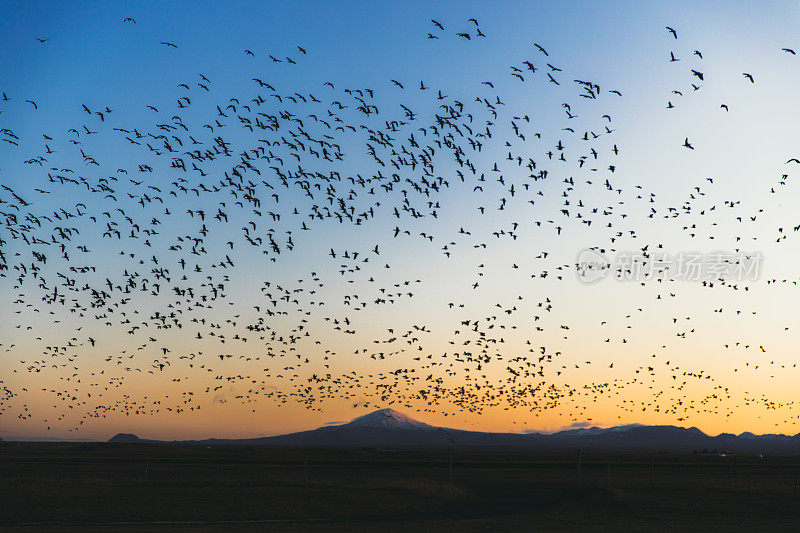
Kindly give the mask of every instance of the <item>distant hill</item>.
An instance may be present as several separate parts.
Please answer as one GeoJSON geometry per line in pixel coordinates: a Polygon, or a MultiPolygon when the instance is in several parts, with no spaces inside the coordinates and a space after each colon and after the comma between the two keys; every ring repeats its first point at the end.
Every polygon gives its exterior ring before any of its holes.
{"type": "Polygon", "coordinates": [[[130,443],[153,442],[160,442],[141,439],[137,436],[133,434],[125,433],[119,433],[107,441],[110,443],[130,443]]]}
{"type": "MultiPolygon", "coordinates": [[[[291,447],[332,447],[351,448],[372,447],[392,449],[411,448],[505,448],[550,450],[579,448],[588,450],[702,452],[723,451],[727,452],[800,454],[800,434],[791,436],[778,434],[755,435],[748,432],[737,435],[725,433],[712,437],[695,428],[684,428],[670,425],[650,426],[636,424],[606,428],[594,427],[573,429],[552,433],[498,433],[471,431],[431,426],[392,409],[382,409],[356,418],[345,424],[326,426],[311,430],[269,437],[245,439],[209,439],[197,441],[172,441],[176,443],[212,445],[237,445],[291,447]]],[[[132,434],[120,433],[108,441],[114,443],[156,443],[165,441],[142,439],[132,434]]]]}

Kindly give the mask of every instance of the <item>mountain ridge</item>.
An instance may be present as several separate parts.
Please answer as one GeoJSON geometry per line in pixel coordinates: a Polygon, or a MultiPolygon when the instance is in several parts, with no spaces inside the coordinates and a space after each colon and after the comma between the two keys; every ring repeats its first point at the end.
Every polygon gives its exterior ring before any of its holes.
{"type": "Polygon", "coordinates": [[[716,450],[734,452],[800,454],[800,434],[791,435],[773,434],[756,435],[750,432],[743,432],[737,435],[725,432],[713,437],[694,427],[631,424],[606,428],[595,426],[587,428],[574,428],[551,433],[536,432],[520,433],[485,432],[433,426],[419,421],[392,409],[381,409],[355,418],[345,424],[329,425],[309,430],[267,437],[236,439],[211,438],[200,440],[166,441],[143,439],[131,433],[120,433],[109,439],[110,443],[140,443],[267,446],[280,447],[331,447],[352,448],[371,447],[395,449],[408,448],[440,448],[444,447],[475,448],[571,449],[677,451],[716,450]]]}

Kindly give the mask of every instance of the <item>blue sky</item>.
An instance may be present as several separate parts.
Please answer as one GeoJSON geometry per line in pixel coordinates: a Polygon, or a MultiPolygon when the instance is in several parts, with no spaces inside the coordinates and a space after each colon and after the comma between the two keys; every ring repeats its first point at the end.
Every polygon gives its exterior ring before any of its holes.
{"type": "MultiPolygon", "coordinates": [[[[616,383],[647,410],[640,416],[614,398],[596,405],[585,399],[548,411],[494,406],[484,418],[447,404],[421,417],[491,429],[549,429],[587,418],[600,424],[646,422],[685,423],[684,416],[652,410],[652,405],[685,396],[700,404],[721,385],[737,393],[715,412],[694,409],[690,422],[719,431],[725,428],[792,430],[791,371],[743,376],[739,369],[754,360],[751,348],[733,353],[723,345],[769,346],[771,364],[792,366],[792,284],[767,285],[766,278],[793,279],[797,253],[790,238],[796,197],[786,163],[795,153],[798,116],[793,102],[800,80],[798,59],[780,49],[798,47],[798,4],[673,3],[669,4],[552,2],[484,3],[229,2],[223,3],[81,3],[7,2],[0,6],[0,89],[12,100],[0,102],[0,129],[8,127],[21,142],[0,145],[0,180],[34,202],[31,212],[41,215],[82,202],[98,217],[120,206],[141,225],[155,218],[162,222],[150,248],[140,240],[103,238],[103,224],[75,221],[88,253],[71,255],[98,268],[81,279],[100,285],[135,268],[148,276],[151,255],[177,270],[171,238],[197,233],[202,224],[186,210],[228,211],[228,225],[211,221],[203,274],[190,279],[200,284],[214,262],[232,256],[226,301],[191,315],[221,324],[230,337],[242,331],[225,320],[257,321],[265,282],[294,290],[320,279],[317,293],[268,322],[285,336],[306,316],[319,344],[303,344],[301,379],[315,373],[378,375],[417,365],[410,352],[400,352],[389,363],[357,354],[393,329],[401,331],[425,324],[424,353],[451,353],[462,320],[489,317],[516,306],[504,319],[505,358],[542,344],[564,360],[544,381],[565,391],[591,383],[616,383]],[[461,183],[455,163],[437,159],[435,174],[451,184],[436,195],[438,218],[394,218],[391,207],[403,200],[399,191],[376,197],[354,186],[353,206],[375,210],[375,217],[358,227],[324,219],[303,232],[301,216],[314,204],[297,189],[282,190],[274,206],[263,187],[263,203],[282,217],[279,224],[258,223],[260,235],[270,226],[283,246],[291,233],[295,248],[272,257],[242,244],[242,228],[254,217],[223,195],[168,195],[175,172],[112,128],[153,132],[179,115],[194,137],[208,143],[219,134],[239,151],[252,148],[255,135],[234,124],[210,132],[207,128],[236,97],[238,108],[260,93],[268,100],[260,109],[276,114],[281,107],[252,77],[272,84],[282,95],[313,95],[322,102],[292,107],[308,123],[337,100],[355,102],[344,89],[371,88],[381,115],[363,121],[376,129],[411,107],[422,124],[441,112],[440,101],[459,100],[478,122],[493,119],[477,98],[502,98],[497,136],[472,158],[481,170],[461,183]],[[569,267],[581,250],[593,246],[635,251],[649,243],[671,252],[744,249],[764,253],[766,271],[747,293],[692,285],[580,284],[569,267]],[[528,177],[504,157],[511,151],[543,161],[561,140],[571,159],[598,149],[597,170],[555,163],[548,178],[510,199],[509,183],[521,190],[528,177]],[[92,182],[116,175],[118,201],[46,181],[49,166],[72,169],[92,182]],[[653,391],[670,384],[671,374],[702,371],[715,373],[714,383],[691,384],[664,400],[653,391]],[[353,312],[355,296],[371,302],[396,283],[405,288],[396,303],[353,312]],[[745,399],[768,393],[787,405],[781,416],[754,411],[745,399]],[[631,382],[654,356],[667,370],[652,383],[631,382]],[[166,202],[139,206],[133,198],[149,185],[162,189],[166,202]],[[561,213],[568,196],[570,210],[591,218],[591,206],[610,212],[588,226],[561,213]],[[355,272],[340,272],[344,249],[371,258],[355,272]],[[602,87],[597,100],[582,99],[573,79],[590,80],[602,87]],[[510,74],[528,59],[539,69],[522,83],[510,74]],[[526,140],[503,144],[512,121],[525,130],[526,140]],[[332,319],[352,319],[357,336],[331,329],[332,319]],[[590,144],[577,139],[583,131],[601,131],[614,129],[590,144]],[[502,187],[491,172],[494,160],[504,165],[502,187]],[[703,73],[702,90],[693,91],[693,69],[703,73]],[[677,316],[692,316],[691,327],[678,331],[677,316]],[[326,349],[337,353],[336,363],[324,368],[326,349]],[[143,162],[157,167],[151,175],[135,171],[143,162]],[[24,162],[41,154],[49,159],[43,166],[24,162]],[[538,310],[548,298],[554,309],[543,316],[538,310]],[[555,72],[562,85],[547,83],[546,72],[555,72]],[[715,308],[745,311],[722,318],[715,308]],[[192,100],[186,109],[175,107],[183,95],[192,100]],[[474,16],[486,38],[475,37],[474,16]],[[87,165],[80,149],[100,163],[87,165]],[[304,316],[312,301],[325,303],[304,316]],[[605,178],[622,192],[606,190],[605,178]],[[531,317],[541,314],[541,332],[531,317]],[[410,233],[393,237],[396,226],[410,233]],[[688,137],[696,150],[681,146],[688,137]],[[677,41],[664,28],[677,29],[677,41]]],[[[211,383],[185,360],[173,360],[163,377],[131,377],[105,359],[135,353],[140,368],[152,368],[161,347],[214,359],[219,352],[263,356],[252,344],[199,342],[182,330],[127,334],[125,325],[38,304],[44,291],[29,281],[19,290],[10,277],[0,279],[0,296],[17,303],[0,324],[5,353],[0,372],[17,395],[3,406],[11,414],[36,405],[36,417],[0,428],[2,434],[40,434],[48,424],[62,436],[67,425],[53,425],[48,391],[32,391],[34,379],[54,391],[65,385],[66,367],[44,370],[48,346],[68,344],[83,384],[101,370],[126,378],[117,393],[141,400],[151,379],[159,379],[172,400],[190,390],[199,394],[211,383]],[[98,346],[85,345],[91,334],[98,346]]],[[[323,412],[306,412],[301,404],[277,407],[273,397],[252,407],[210,396],[209,416],[163,414],[130,418],[113,410],[103,422],[72,412],[82,434],[98,438],[116,429],[185,435],[274,433],[363,414],[363,398],[329,399],[323,412]]],[[[344,175],[369,177],[377,171],[360,136],[341,134],[347,158],[335,167],[344,175]]],[[[268,366],[242,361],[223,370],[227,373],[267,376],[268,387],[291,391],[279,357],[268,366]]],[[[171,296],[138,294],[125,304],[135,321],[168,308],[171,296]]],[[[187,175],[187,185],[213,185],[231,166],[221,161],[203,166],[207,176],[187,175]]],[[[432,368],[455,388],[469,382],[461,371],[432,368]]],[[[504,382],[506,364],[486,364],[487,383],[504,382]]],[[[5,252],[27,254],[29,248],[6,232],[5,252]]],[[[46,271],[54,278],[69,266],[51,253],[46,271]]],[[[296,162],[308,169],[326,169],[311,158],[296,162]]],[[[360,121],[354,106],[341,116],[360,121]]]]}

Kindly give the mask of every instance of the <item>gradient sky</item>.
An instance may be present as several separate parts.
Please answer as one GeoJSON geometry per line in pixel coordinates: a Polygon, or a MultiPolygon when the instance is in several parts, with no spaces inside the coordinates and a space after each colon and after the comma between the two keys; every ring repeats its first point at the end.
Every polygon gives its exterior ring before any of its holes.
{"type": "MultiPolygon", "coordinates": [[[[352,203],[364,210],[380,199],[383,208],[361,226],[314,220],[306,232],[292,209],[307,211],[312,202],[296,189],[281,191],[277,206],[262,189],[262,202],[283,218],[271,227],[283,246],[290,230],[295,248],[274,256],[243,245],[241,229],[253,216],[230,208],[227,226],[210,220],[202,275],[190,277],[197,287],[208,272],[228,277],[223,301],[186,312],[184,329],[155,330],[149,317],[175,301],[168,282],[159,296],[135,292],[110,321],[41,302],[47,292],[29,278],[19,287],[12,267],[0,281],[0,380],[0,436],[105,439],[122,430],[153,438],[239,437],[282,433],[345,420],[388,405],[431,424],[497,431],[551,430],[576,424],[663,423],[699,427],[709,433],[746,431],[797,433],[796,264],[797,188],[788,159],[799,156],[797,90],[800,86],[800,58],[780,49],[800,47],[800,6],[796,2],[645,5],[639,2],[508,2],[500,8],[482,3],[230,2],[215,4],[82,2],[78,7],[52,2],[5,2],[0,8],[0,88],[11,100],[0,100],[0,129],[12,130],[19,146],[0,142],[0,180],[26,199],[37,217],[84,202],[87,216],[73,222],[88,253],[73,252],[68,264],[51,251],[43,271],[56,286],[59,272],[99,287],[136,267],[147,277],[153,254],[177,273],[174,237],[196,233],[202,224],[186,210],[216,211],[223,196],[164,196],[166,204],[137,205],[135,198],[149,184],[167,191],[175,175],[168,163],[127,142],[114,127],[153,132],[177,113],[203,143],[220,134],[240,152],[262,135],[231,125],[212,134],[205,128],[236,97],[242,104],[261,93],[268,100],[260,110],[274,115],[282,107],[251,79],[258,76],[284,95],[313,93],[323,103],[296,106],[304,119],[350,97],[343,89],[372,88],[381,116],[362,120],[352,106],[341,116],[379,128],[413,108],[421,124],[440,112],[437,90],[463,103],[477,123],[493,118],[475,98],[502,99],[494,137],[472,160],[488,178],[478,193],[474,176],[461,183],[454,162],[438,159],[435,173],[451,184],[436,197],[438,218],[395,219],[391,208],[403,200],[399,192],[371,199],[362,190],[352,203]],[[692,281],[580,283],[573,266],[581,250],[597,246],[609,252],[638,252],[645,246],[671,254],[739,250],[764,255],[759,280],[708,287],[692,281]],[[537,387],[539,409],[502,399],[475,413],[444,399],[437,406],[411,397],[423,387],[418,381],[376,398],[374,383],[395,379],[398,368],[442,379],[443,387],[537,387]],[[138,240],[103,238],[104,225],[86,219],[118,207],[139,221],[162,220],[151,247],[138,240]],[[282,355],[280,345],[232,339],[261,318],[280,336],[290,336],[301,321],[309,335],[282,355]],[[118,202],[46,180],[67,167],[92,182],[116,175],[118,202]],[[309,376],[328,374],[335,380],[360,379],[308,408],[295,394],[309,376]],[[453,359],[480,339],[463,321],[479,321],[487,337],[504,339],[490,347],[494,359],[481,367],[453,359]],[[510,361],[521,355],[537,360],[542,346],[553,358],[540,375],[508,382],[510,361]],[[524,169],[504,160],[509,151],[534,158],[551,171],[547,180],[531,183],[524,169]],[[582,168],[573,163],[590,146],[578,138],[583,131],[600,131],[614,129],[591,142],[599,157],[582,168]],[[393,305],[370,305],[359,312],[347,301],[372,302],[397,283],[403,291],[393,305]],[[573,79],[590,80],[602,87],[597,100],[583,99],[573,79]],[[549,163],[544,154],[563,139],[570,162],[549,163]],[[359,271],[341,273],[343,250],[357,251],[371,262],[345,262],[359,271]],[[539,69],[523,83],[510,74],[527,59],[539,69]],[[271,304],[264,293],[288,288],[291,301],[271,304]],[[525,129],[526,142],[512,138],[511,120],[525,129]],[[548,62],[558,68],[559,86],[547,82],[548,62]],[[491,177],[495,160],[503,167],[504,186],[491,177]],[[111,109],[102,122],[84,112],[83,104],[93,111],[111,109]],[[226,338],[224,345],[207,334],[212,322],[226,338]],[[67,268],[92,265],[97,271],[79,276],[67,268]],[[228,254],[235,267],[209,270],[228,254]],[[67,130],[85,126],[99,133],[77,136],[67,130]],[[296,65],[271,62],[269,55],[294,58],[296,65]],[[188,94],[191,106],[177,111],[176,100],[188,94]],[[157,168],[152,174],[135,171],[145,161],[157,168]],[[544,410],[549,387],[559,402],[544,410]],[[474,38],[473,16],[487,38],[474,38]],[[175,412],[176,407],[200,404],[202,410],[175,412]],[[88,165],[78,150],[94,157],[100,165],[88,165]],[[508,198],[508,184],[517,183],[518,196],[508,198]],[[427,355],[442,366],[422,368],[427,355]],[[288,314],[264,317],[267,307],[288,314]],[[42,155],[44,165],[25,163],[42,155]],[[353,326],[333,327],[347,317],[353,326]],[[589,227],[574,216],[594,219],[589,227]],[[455,35],[471,31],[469,42],[455,35]]],[[[344,175],[369,177],[378,171],[359,135],[337,135],[349,157],[335,168],[344,175]]],[[[30,248],[0,223],[0,240],[10,264],[30,264],[30,248]]],[[[217,182],[232,165],[222,162],[204,166],[207,176],[184,175],[193,185],[217,182]]],[[[324,169],[310,158],[297,164],[324,169]]]]}

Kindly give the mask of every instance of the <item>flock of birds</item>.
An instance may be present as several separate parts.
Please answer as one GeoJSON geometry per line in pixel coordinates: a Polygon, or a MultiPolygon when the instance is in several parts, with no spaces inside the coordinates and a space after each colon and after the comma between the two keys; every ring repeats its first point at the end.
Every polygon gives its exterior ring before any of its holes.
{"type": "MultiPolygon", "coordinates": [[[[66,131],[46,131],[31,139],[4,125],[0,130],[1,158],[25,160],[26,184],[11,186],[0,170],[0,287],[11,296],[1,322],[0,415],[76,431],[110,417],[184,413],[237,402],[256,412],[260,406],[295,403],[320,411],[329,399],[362,407],[402,407],[454,416],[499,408],[533,414],[566,408],[574,421],[592,417],[592,403],[612,401],[620,418],[650,412],[683,422],[702,412],[729,418],[739,404],[786,410],[793,407],[753,393],[736,399],[723,378],[677,364],[667,350],[650,354],[621,377],[605,379],[622,365],[561,351],[557,342],[583,334],[554,314],[577,303],[558,299],[559,286],[575,279],[575,262],[553,263],[561,236],[594,230],[605,239],[598,252],[638,249],[646,257],[663,246],[638,242],[641,220],[679,226],[687,238],[713,237],[720,221],[744,227],[761,213],[738,200],[714,201],[712,177],[692,189],[681,206],[664,205],[645,185],[621,186],[614,175],[622,160],[612,115],[603,110],[624,100],[622,90],[572,75],[542,44],[531,43],[529,55],[477,87],[434,87],[423,81],[388,78],[383,86],[357,87],[322,80],[314,91],[283,87],[269,78],[269,68],[300,68],[312,51],[299,44],[289,57],[242,50],[255,66],[237,94],[222,93],[204,73],[176,85],[174,103],[147,105],[132,124],[119,121],[116,106],[106,102],[84,102],[80,121],[66,131]],[[442,324],[403,322],[390,308],[414,305],[434,289],[424,278],[409,277],[391,248],[435,252],[441,263],[475,261],[462,288],[434,308],[442,324]],[[552,93],[563,128],[544,130],[531,111],[514,109],[498,89],[512,82],[552,93]],[[513,295],[481,293],[498,271],[530,284],[513,295]],[[503,254],[524,248],[538,250],[523,264],[503,254]],[[681,222],[691,217],[704,217],[708,225],[681,222]],[[292,262],[303,251],[312,262],[292,262]],[[628,394],[636,386],[646,390],[642,396],[628,394]],[[585,383],[569,386],[566,375],[585,383]]],[[[473,17],[454,30],[435,19],[422,37],[435,46],[447,38],[477,46],[487,36],[473,17]]],[[[702,51],[693,50],[686,85],[670,91],[667,109],[703,86],[702,51]]],[[[0,108],[42,113],[43,101],[3,91],[0,108]]],[[[702,281],[705,289],[747,292],[751,283],[792,285],[792,280],[739,282],[721,278],[702,281]]],[[[633,323],[649,310],[642,304],[625,317],[622,334],[610,330],[599,342],[625,344],[633,323]]],[[[675,316],[669,325],[680,339],[695,334],[689,317],[675,316]]],[[[723,349],[767,351],[766,347],[731,341],[723,349]]],[[[677,289],[659,285],[656,300],[676,299],[677,289]]],[[[734,371],[782,366],[764,360],[734,371]]],[[[162,41],[163,53],[181,49],[179,43],[162,41]]],[[[665,43],[679,39],[675,29],[666,27],[665,43]]],[[[667,62],[690,61],[670,49],[667,62]]],[[[714,313],[740,315],[749,311],[715,308],[714,313]]],[[[787,184],[786,174],[773,185],[772,192],[787,184]]],[[[681,146],[697,150],[687,134],[681,146]]],[[[743,73],[743,82],[756,84],[753,74],[743,73]]],[[[54,46],[50,38],[37,38],[42,46],[54,46]]],[[[779,243],[791,230],[779,228],[779,243]]]]}

